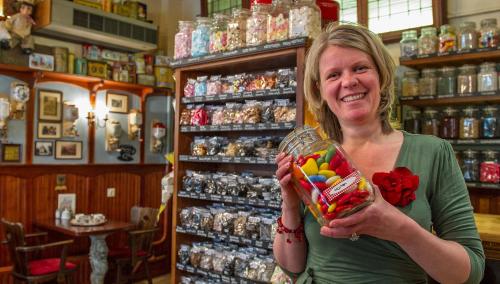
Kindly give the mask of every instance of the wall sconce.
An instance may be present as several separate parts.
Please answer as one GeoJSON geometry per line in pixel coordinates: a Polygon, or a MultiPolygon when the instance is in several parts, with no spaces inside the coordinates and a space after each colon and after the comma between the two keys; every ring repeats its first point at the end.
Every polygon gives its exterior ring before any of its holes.
{"type": "Polygon", "coordinates": [[[153,121],[152,134],[151,152],[156,153],[161,153],[163,148],[163,137],[165,137],[166,132],[166,128],[164,124],[158,121],[153,121]]]}
{"type": "Polygon", "coordinates": [[[8,120],[10,115],[10,102],[5,98],[0,98],[0,137],[2,140],[7,139],[8,130],[7,125],[8,120]]]}
{"type": "Polygon", "coordinates": [[[76,126],[76,121],[78,120],[79,116],[79,109],[73,104],[67,103],[69,102],[64,102],[63,109],[63,136],[68,137],[78,137],[79,135],[76,126]]]}
{"type": "Polygon", "coordinates": [[[122,133],[122,129],[120,124],[119,122],[115,120],[111,120],[109,124],[106,125],[106,139],[105,150],[109,152],[117,150],[119,146],[119,141],[122,133]]]}
{"type": "Polygon", "coordinates": [[[88,125],[89,127],[94,126],[98,128],[102,128],[106,127],[106,123],[108,120],[108,116],[107,112],[104,112],[104,117],[102,118],[99,117],[99,115],[96,115],[96,111],[94,109],[90,109],[92,110],[88,111],[86,119],[88,120],[88,125]]]}
{"type": "Polygon", "coordinates": [[[137,109],[131,109],[129,114],[128,115],[128,130],[129,140],[135,140],[135,139],[140,137],[140,134],[142,122],[142,116],[141,112],[137,109]]]}
{"type": "Polygon", "coordinates": [[[26,103],[30,97],[30,90],[27,83],[19,81],[15,81],[11,83],[11,87],[10,98],[12,110],[13,118],[18,119],[24,119],[25,107],[26,103]]]}

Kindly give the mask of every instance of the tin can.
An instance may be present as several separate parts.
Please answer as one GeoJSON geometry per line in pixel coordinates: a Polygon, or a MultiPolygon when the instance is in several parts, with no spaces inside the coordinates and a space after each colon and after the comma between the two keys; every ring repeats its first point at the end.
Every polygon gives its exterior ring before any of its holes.
{"type": "Polygon", "coordinates": [[[68,56],[68,65],[67,70],[69,74],[73,74],[75,72],[74,68],[75,56],[73,53],[69,53],[68,56]]]}
{"type": "Polygon", "coordinates": [[[153,75],[154,73],[153,66],[154,60],[154,56],[151,54],[146,54],[144,55],[145,67],[145,73],[149,75],[153,75]]]}
{"type": "Polygon", "coordinates": [[[87,75],[87,60],[84,58],[76,58],[75,60],[74,73],[80,75],[87,75]]]}
{"type": "Polygon", "coordinates": [[[156,86],[159,87],[171,87],[173,86],[172,75],[172,71],[170,68],[161,66],[156,66],[154,67],[156,82],[156,86]]]}
{"type": "Polygon", "coordinates": [[[102,10],[105,12],[112,12],[112,0],[102,0],[102,10]]]}
{"type": "Polygon", "coordinates": [[[69,52],[68,48],[62,47],[55,47],[53,48],[55,63],[55,67],[54,71],[56,72],[65,73],[67,72],[68,62],[68,52],[69,52]]]}

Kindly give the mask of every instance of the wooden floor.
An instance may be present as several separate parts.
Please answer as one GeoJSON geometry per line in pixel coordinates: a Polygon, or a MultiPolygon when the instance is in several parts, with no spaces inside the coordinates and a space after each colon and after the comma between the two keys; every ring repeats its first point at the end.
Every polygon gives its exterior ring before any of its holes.
{"type": "MultiPolygon", "coordinates": [[[[166,274],[159,277],[154,278],[153,280],[153,284],[169,284],[170,282],[170,274],[166,274]]],[[[140,281],[142,282],[136,282],[136,284],[146,284],[149,282],[145,281],[140,281]]]]}

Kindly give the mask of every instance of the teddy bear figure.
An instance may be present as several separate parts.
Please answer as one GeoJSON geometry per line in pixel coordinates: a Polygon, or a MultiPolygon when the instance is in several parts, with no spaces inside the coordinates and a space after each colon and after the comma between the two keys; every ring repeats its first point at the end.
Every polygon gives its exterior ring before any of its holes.
{"type": "Polygon", "coordinates": [[[34,41],[31,35],[31,28],[35,23],[31,16],[32,15],[36,0],[18,0],[19,12],[9,17],[4,21],[0,23],[0,47],[3,49],[10,49],[20,44],[22,51],[26,54],[31,54],[34,49],[34,41]]]}

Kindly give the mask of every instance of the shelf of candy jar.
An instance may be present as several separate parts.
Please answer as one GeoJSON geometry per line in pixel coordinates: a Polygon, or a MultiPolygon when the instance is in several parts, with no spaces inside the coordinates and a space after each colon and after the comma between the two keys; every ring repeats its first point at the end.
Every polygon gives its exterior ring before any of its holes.
{"type": "Polygon", "coordinates": [[[402,65],[410,66],[424,64],[432,64],[439,65],[444,62],[457,60],[478,59],[482,61],[488,60],[492,57],[498,57],[500,48],[500,32],[497,26],[497,22],[496,18],[487,18],[480,21],[480,29],[476,30],[476,23],[469,21],[460,23],[457,33],[457,27],[449,25],[442,25],[438,36],[436,27],[430,27],[422,28],[420,37],[417,38],[417,30],[410,30],[403,32],[402,39],[400,43],[401,54],[400,61],[402,65]],[[421,59],[430,59],[428,60],[419,60],[421,59]]]}
{"type": "Polygon", "coordinates": [[[196,23],[189,21],[179,21],[179,30],[174,39],[174,59],[169,66],[173,68],[210,61],[229,58],[237,56],[253,54],[297,46],[304,45],[308,38],[314,38],[321,32],[321,13],[319,7],[312,1],[301,1],[293,5],[287,0],[276,1],[274,6],[259,3],[252,5],[252,11],[245,9],[234,9],[231,17],[219,14],[215,14],[213,19],[198,17],[196,23]]]}

